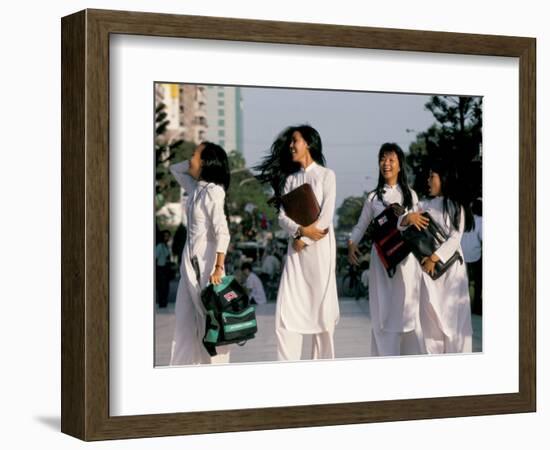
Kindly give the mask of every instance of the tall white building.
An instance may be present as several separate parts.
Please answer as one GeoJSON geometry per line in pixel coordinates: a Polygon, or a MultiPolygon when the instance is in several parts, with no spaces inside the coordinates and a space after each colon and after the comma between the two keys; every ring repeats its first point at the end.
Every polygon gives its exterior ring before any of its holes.
{"type": "Polygon", "coordinates": [[[243,149],[243,105],[240,87],[210,85],[206,87],[206,103],[207,121],[208,125],[206,133],[206,139],[221,146],[228,152],[233,150],[237,150],[242,153],[243,149]]]}

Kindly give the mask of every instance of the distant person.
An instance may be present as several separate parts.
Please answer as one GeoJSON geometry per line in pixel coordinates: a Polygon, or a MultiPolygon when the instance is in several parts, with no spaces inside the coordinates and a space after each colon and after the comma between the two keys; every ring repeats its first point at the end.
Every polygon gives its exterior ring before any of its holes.
{"type": "Polygon", "coordinates": [[[339,318],[339,309],[335,270],[336,260],[336,244],[333,223],[336,195],[336,180],[334,171],[325,167],[325,159],[322,152],[322,143],[318,132],[309,125],[287,127],[273,143],[269,153],[257,168],[260,173],[258,177],[261,182],[270,184],[278,201],[278,223],[288,235],[288,249],[277,297],[276,318],[277,351],[279,360],[301,360],[304,334],[313,340],[311,359],[331,359],[335,357],[334,346],[334,331],[339,318]],[[280,197],[306,183],[310,184],[321,210],[320,215],[316,222],[308,226],[302,226],[291,219],[280,205],[280,197]]]}
{"type": "Polygon", "coordinates": [[[281,268],[281,264],[278,258],[274,255],[270,253],[266,253],[263,259],[261,268],[263,273],[267,274],[270,279],[273,279],[276,275],[280,273],[281,268]]]}
{"type": "Polygon", "coordinates": [[[227,252],[225,263],[226,268],[228,272],[234,274],[239,268],[241,264],[240,261],[240,251],[236,249],[234,243],[230,242],[227,252]]]}
{"type": "Polygon", "coordinates": [[[171,235],[170,231],[165,230],[161,233],[162,241],[158,243],[155,248],[155,257],[156,273],[155,284],[157,296],[157,303],[160,308],[165,308],[168,302],[169,286],[171,275],[170,257],[171,253],[169,246],[171,235]]]}
{"type": "MultiPolygon", "coordinates": [[[[421,273],[418,263],[411,253],[397,266],[394,276],[390,277],[384,267],[376,249],[373,244],[370,255],[369,285],[369,298],[372,327],[371,336],[371,356],[393,356],[407,354],[418,354],[424,352],[418,314],[418,304],[421,273]]],[[[396,143],[384,143],[379,150],[378,157],[379,176],[376,189],[368,194],[358,221],[352,231],[348,245],[348,257],[351,264],[358,265],[360,254],[358,246],[372,220],[393,203],[397,203],[409,211],[417,211],[418,198],[416,192],[410,188],[407,177],[404,152],[396,143]]]]}
{"type": "Polygon", "coordinates": [[[205,288],[209,282],[216,285],[220,284],[225,272],[224,267],[225,256],[230,240],[229,228],[224,211],[225,196],[230,182],[229,162],[225,151],[218,145],[205,141],[196,147],[190,160],[171,165],[170,170],[178,182],[188,192],[187,211],[187,239],[183,252],[175,309],[175,326],[170,365],[208,364],[229,362],[229,353],[232,345],[221,346],[217,349],[218,355],[211,357],[201,341],[205,334],[206,318],[200,296],[201,290],[205,288]]]}
{"type": "Polygon", "coordinates": [[[264,290],[263,285],[259,277],[253,272],[251,263],[245,263],[241,266],[241,270],[243,274],[243,278],[245,279],[245,285],[249,293],[249,297],[252,304],[263,304],[267,303],[266,295],[264,290]]]}
{"type": "Polygon", "coordinates": [[[356,287],[359,281],[360,274],[358,270],[358,266],[354,264],[349,264],[348,266],[348,270],[347,277],[349,280],[349,287],[350,291],[353,291],[356,287]]]}
{"type": "Polygon", "coordinates": [[[471,300],[472,313],[477,314],[482,314],[482,201],[478,198],[472,203],[472,209],[474,220],[474,228],[470,231],[464,232],[461,242],[462,249],[464,254],[464,259],[467,265],[468,276],[469,280],[473,282],[474,286],[474,294],[471,300]]]}
{"type": "Polygon", "coordinates": [[[172,252],[175,257],[176,255],[178,266],[181,265],[181,259],[187,236],[187,231],[185,226],[181,222],[174,234],[172,242],[172,252]]]}

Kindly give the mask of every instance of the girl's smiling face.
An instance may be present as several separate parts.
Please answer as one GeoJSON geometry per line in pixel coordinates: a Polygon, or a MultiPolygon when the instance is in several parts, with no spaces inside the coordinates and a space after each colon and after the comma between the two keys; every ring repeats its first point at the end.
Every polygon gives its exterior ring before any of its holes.
{"type": "Polygon", "coordinates": [[[292,159],[295,163],[306,159],[309,155],[309,151],[307,142],[303,138],[299,131],[294,131],[291,139],[290,146],[290,150],[292,155],[292,159]]]}
{"type": "Polygon", "coordinates": [[[379,161],[379,168],[382,175],[387,184],[392,185],[396,184],[398,179],[398,175],[401,170],[398,157],[396,153],[392,151],[384,153],[381,157],[379,161]]]}

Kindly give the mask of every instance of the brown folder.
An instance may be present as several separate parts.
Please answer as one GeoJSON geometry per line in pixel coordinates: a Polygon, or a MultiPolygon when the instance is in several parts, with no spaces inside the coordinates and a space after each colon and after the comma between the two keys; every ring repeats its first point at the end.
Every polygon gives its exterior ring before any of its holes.
{"type": "Polygon", "coordinates": [[[315,222],[318,218],[321,210],[316,197],[309,183],[305,183],[292,191],[281,197],[281,204],[286,215],[295,222],[302,226],[308,226],[315,222]]]}

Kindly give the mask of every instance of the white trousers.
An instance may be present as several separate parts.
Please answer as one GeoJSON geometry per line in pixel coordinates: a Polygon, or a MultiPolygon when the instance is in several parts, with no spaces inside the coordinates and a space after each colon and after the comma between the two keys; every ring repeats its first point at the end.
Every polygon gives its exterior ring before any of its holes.
{"type": "MultiPolygon", "coordinates": [[[[447,336],[441,329],[435,312],[429,303],[425,301],[421,301],[420,316],[424,338],[425,345],[427,353],[431,354],[452,353],[472,353],[472,339],[471,328],[468,326],[467,317],[462,320],[459,319],[458,329],[450,336],[447,336]]],[[[465,315],[470,314],[468,309],[465,315]]]]}
{"type": "Polygon", "coordinates": [[[220,364],[229,363],[230,361],[230,353],[231,345],[225,345],[227,346],[222,346],[216,347],[216,349],[217,355],[211,357],[210,359],[210,363],[213,364],[220,364]]]}
{"type": "Polygon", "coordinates": [[[409,332],[402,333],[396,332],[390,332],[373,328],[371,335],[371,356],[388,356],[411,355],[426,353],[422,342],[422,338],[419,334],[419,330],[413,330],[409,332]]]}
{"type": "MultiPolygon", "coordinates": [[[[301,360],[304,334],[287,330],[279,319],[276,326],[277,348],[277,357],[279,361],[301,360]]],[[[311,359],[315,360],[320,359],[335,359],[334,342],[334,330],[315,334],[307,334],[304,336],[311,336],[312,342],[312,346],[311,359]]]]}
{"type": "Polygon", "coordinates": [[[175,310],[175,325],[174,338],[172,344],[170,365],[220,364],[229,362],[232,345],[221,346],[216,348],[217,356],[210,357],[202,342],[202,338],[204,334],[204,326],[205,320],[203,316],[197,312],[196,308],[191,299],[191,296],[187,286],[180,281],[178,288],[175,310]]]}

